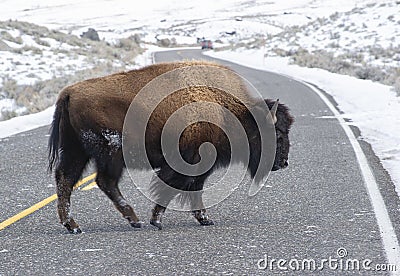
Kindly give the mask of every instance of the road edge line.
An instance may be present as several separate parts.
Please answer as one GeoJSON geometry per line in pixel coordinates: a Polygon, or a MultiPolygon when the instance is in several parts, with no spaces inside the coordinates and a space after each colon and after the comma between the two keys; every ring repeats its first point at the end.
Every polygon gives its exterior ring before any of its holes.
{"type": "MultiPolygon", "coordinates": [[[[303,84],[308,87],[318,95],[333,113],[335,117],[339,122],[351,144],[357,159],[360,169],[370,200],[379,227],[383,245],[389,264],[400,265],[400,249],[397,237],[385,203],[377,182],[366,157],[358,141],[350,127],[343,118],[338,110],[324,94],[317,88],[311,84],[307,83],[307,82],[290,77],[290,78],[303,84]]],[[[400,271],[392,271],[390,275],[400,275],[400,271]]]]}

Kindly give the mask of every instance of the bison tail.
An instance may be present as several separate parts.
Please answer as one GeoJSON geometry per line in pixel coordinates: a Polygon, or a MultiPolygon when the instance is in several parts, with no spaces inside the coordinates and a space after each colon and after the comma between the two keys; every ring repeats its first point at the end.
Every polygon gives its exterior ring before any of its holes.
{"type": "Polygon", "coordinates": [[[48,169],[50,173],[58,162],[59,158],[60,151],[62,147],[62,141],[61,141],[63,133],[65,129],[69,124],[69,111],[68,113],[69,95],[67,94],[62,95],[57,101],[54,115],[53,116],[53,120],[51,125],[49,141],[48,142],[48,158],[49,162],[48,169]]]}

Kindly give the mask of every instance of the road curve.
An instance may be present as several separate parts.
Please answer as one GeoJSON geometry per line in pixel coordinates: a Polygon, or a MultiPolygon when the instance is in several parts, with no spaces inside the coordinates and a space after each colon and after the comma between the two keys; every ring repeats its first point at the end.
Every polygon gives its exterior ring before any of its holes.
{"type": "MultiPolygon", "coordinates": [[[[227,274],[265,275],[275,273],[306,275],[311,274],[308,264],[314,261],[321,275],[335,275],[346,271],[346,260],[360,261],[371,260],[369,268],[375,269],[381,264],[388,264],[387,253],[383,245],[379,226],[352,147],[340,124],[326,105],[308,86],[282,76],[237,65],[220,60],[247,79],[267,98],[277,98],[289,106],[296,119],[291,134],[290,164],[288,168],[271,174],[265,187],[254,197],[247,197],[247,187],[240,187],[231,197],[208,211],[217,224],[210,227],[199,227],[187,212],[166,212],[163,231],[158,231],[147,225],[141,230],[132,229],[120,216],[103,193],[96,188],[76,191],[72,197],[73,212],[84,233],[80,235],[70,235],[58,222],[54,202],[10,225],[0,231],[0,275],[104,275],[184,275],[227,274]],[[300,265],[295,273],[296,263],[300,265]]],[[[0,223],[55,193],[54,180],[46,173],[47,159],[47,143],[49,127],[43,127],[0,140],[0,223]]],[[[376,179],[395,232],[399,237],[400,227],[399,201],[392,182],[367,143],[360,140],[360,144],[376,179]]],[[[138,192],[125,173],[121,183],[121,190],[143,220],[148,221],[152,204],[138,192]]],[[[155,58],[157,62],[194,58],[209,59],[196,50],[185,50],[156,53],[155,58]]],[[[366,271],[361,267],[352,271],[364,275],[389,275],[389,272],[366,271]]],[[[147,181],[149,174],[143,173],[143,181],[147,181]]],[[[89,168],[85,175],[93,173],[89,168]]]]}

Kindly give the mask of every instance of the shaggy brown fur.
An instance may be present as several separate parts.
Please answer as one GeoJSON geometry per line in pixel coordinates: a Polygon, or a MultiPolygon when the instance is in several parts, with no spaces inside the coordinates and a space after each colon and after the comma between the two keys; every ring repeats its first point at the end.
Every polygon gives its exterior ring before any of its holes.
{"type": "MultiPolygon", "coordinates": [[[[249,139],[250,151],[249,171],[253,177],[260,164],[260,135],[253,119],[246,106],[258,106],[257,100],[249,93],[241,79],[234,76],[233,71],[218,64],[202,61],[186,61],[152,65],[144,68],[83,81],[67,87],[60,93],[56,106],[49,143],[49,169],[52,170],[55,165],[58,201],[57,206],[61,223],[72,233],[80,233],[80,228],[70,215],[69,210],[72,187],[81,176],[83,170],[90,159],[94,159],[97,167],[97,176],[96,181],[99,187],[114,203],[116,207],[133,227],[140,227],[141,223],[132,208],[125,201],[118,188],[118,182],[125,164],[121,145],[115,138],[121,139],[124,121],[130,104],[139,91],[153,79],[167,72],[181,68],[179,76],[176,80],[182,85],[188,87],[179,90],[165,98],[154,110],[145,102],[141,102],[136,120],[141,120],[141,112],[153,111],[146,130],[146,153],[137,152],[138,161],[134,165],[141,170],[145,153],[160,178],[170,186],[183,190],[202,190],[205,180],[216,167],[229,165],[231,153],[227,136],[218,126],[230,125],[229,121],[217,107],[194,107],[179,119],[196,121],[201,114],[212,114],[214,123],[200,122],[188,126],[181,135],[179,145],[182,156],[188,163],[194,164],[199,161],[198,149],[203,142],[211,142],[217,150],[218,155],[216,165],[205,174],[195,177],[190,177],[177,173],[166,164],[161,147],[161,131],[168,118],[178,109],[191,103],[210,102],[215,103],[226,108],[237,117],[243,126],[249,139]],[[185,70],[196,65],[225,69],[219,74],[211,76],[205,74],[193,75],[192,70],[185,70]],[[229,89],[228,93],[211,86],[216,81],[223,82],[229,89]],[[204,86],[193,86],[193,83],[204,83],[204,86]],[[114,136],[113,141],[108,139],[109,135],[114,136]]],[[[293,120],[285,106],[279,103],[277,114],[276,128],[278,145],[273,170],[286,167],[289,149],[288,133],[293,120]]],[[[154,189],[155,197],[163,198],[164,204],[154,206],[151,223],[161,229],[161,216],[169,202],[176,194],[166,196],[161,190],[154,189]]],[[[206,215],[200,199],[195,205],[193,216],[203,225],[209,225],[213,222],[206,215]]],[[[270,109],[274,101],[265,100],[270,109]]],[[[268,115],[268,110],[262,110],[263,114],[268,115]]],[[[167,87],[173,83],[163,83],[167,87]]]]}

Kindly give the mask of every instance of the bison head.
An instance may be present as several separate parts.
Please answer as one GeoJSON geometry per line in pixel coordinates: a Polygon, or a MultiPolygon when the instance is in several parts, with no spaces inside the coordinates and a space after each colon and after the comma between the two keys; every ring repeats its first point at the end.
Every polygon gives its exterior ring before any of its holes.
{"type": "Polygon", "coordinates": [[[290,114],[288,108],[284,105],[279,103],[280,100],[274,101],[267,99],[265,101],[269,108],[271,112],[272,118],[275,124],[276,140],[276,150],[274,163],[272,169],[274,171],[288,167],[288,159],[290,143],[289,142],[289,131],[294,119],[290,114]]]}

